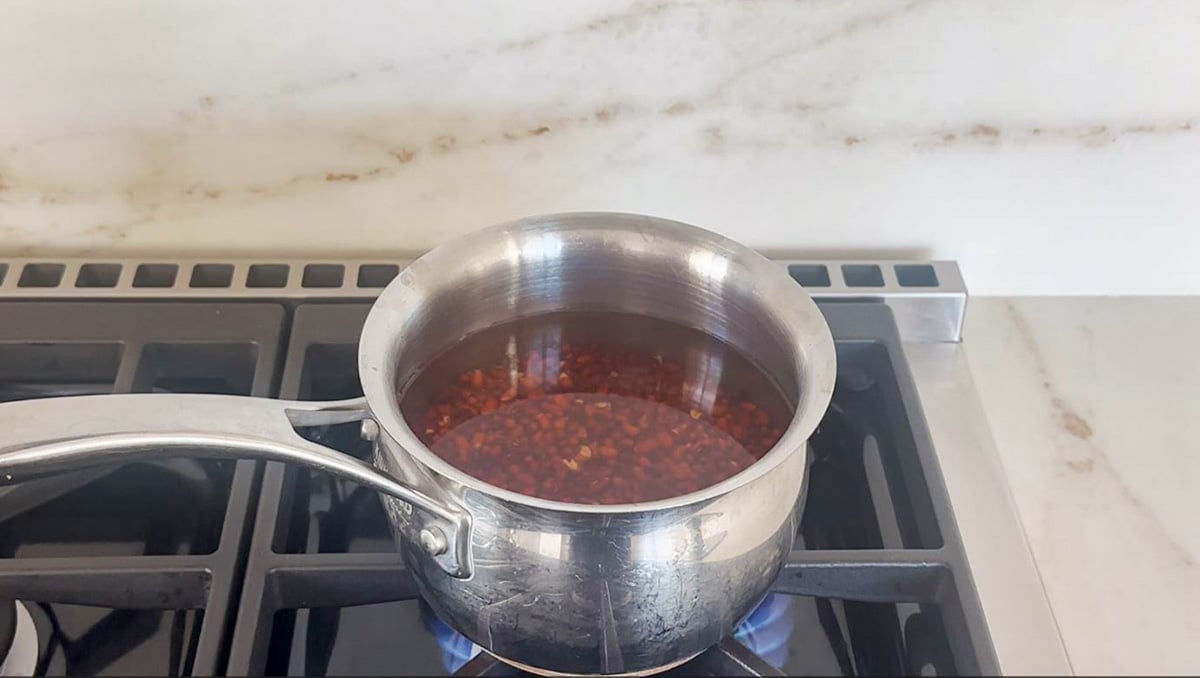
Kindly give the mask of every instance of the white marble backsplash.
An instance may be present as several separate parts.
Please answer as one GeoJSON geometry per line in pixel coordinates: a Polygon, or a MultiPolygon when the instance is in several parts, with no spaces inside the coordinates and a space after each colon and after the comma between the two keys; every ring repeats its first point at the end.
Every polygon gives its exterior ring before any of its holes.
{"type": "Polygon", "coordinates": [[[794,2],[786,0],[613,0],[444,3],[366,2],[77,2],[14,0],[0,6],[0,254],[231,253],[413,253],[468,229],[524,215],[575,209],[636,210],[711,227],[772,252],[959,259],[974,292],[1200,293],[1200,3],[1099,0],[794,2]]]}

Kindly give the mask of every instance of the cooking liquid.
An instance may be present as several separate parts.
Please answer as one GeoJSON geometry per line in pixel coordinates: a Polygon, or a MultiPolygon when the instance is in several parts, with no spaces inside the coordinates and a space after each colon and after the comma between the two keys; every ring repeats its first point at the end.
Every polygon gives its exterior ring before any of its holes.
{"type": "Polygon", "coordinates": [[[763,456],[779,439],[795,410],[768,375],[725,343],[701,331],[659,319],[617,312],[563,312],[536,316],[496,326],[470,336],[433,360],[401,394],[400,405],[404,418],[433,452],[464,472],[496,486],[534,497],[584,504],[636,503],[674,497],[710,486],[739,473],[763,456]]]}

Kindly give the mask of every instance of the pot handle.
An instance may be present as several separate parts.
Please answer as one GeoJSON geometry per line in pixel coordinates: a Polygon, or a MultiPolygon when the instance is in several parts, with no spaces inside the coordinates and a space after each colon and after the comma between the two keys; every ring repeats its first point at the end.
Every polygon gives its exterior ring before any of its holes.
{"type": "Polygon", "coordinates": [[[305,439],[296,432],[295,426],[315,426],[371,419],[364,398],[325,402],[286,401],[244,396],[178,394],[123,394],[50,398],[0,404],[0,485],[26,480],[36,476],[98,464],[173,457],[221,458],[275,461],[296,464],[347,479],[424,510],[429,515],[419,535],[420,546],[447,574],[464,579],[470,576],[471,513],[449,498],[434,498],[389,476],[369,463],[305,439]]]}

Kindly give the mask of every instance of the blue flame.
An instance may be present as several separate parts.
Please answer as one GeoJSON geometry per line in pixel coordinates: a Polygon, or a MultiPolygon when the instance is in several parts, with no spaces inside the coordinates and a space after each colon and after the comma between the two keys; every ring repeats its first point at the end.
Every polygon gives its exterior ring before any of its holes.
{"type": "Polygon", "coordinates": [[[761,658],[776,668],[782,669],[788,656],[788,641],[794,629],[795,621],[794,617],[788,613],[791,603],[791,596],[770,594],[735,630],[734,637],[761,658]]]}
{"type": "Polygon", "coordinates": [[[479,653],[481,649],[471,641],[451,627],[439,618],[431,614],[426,623],[427,628],[433,633],[438,644],[442,650],[442,662],[449,673],[454,673],[479,653]]]}
{"type": "MultiPolygon", "coordinates": [[[[734,638],[748,647],[751,651],[776,668],[782,669],[788,654],[787,642],[793,632],[795,620],[788,612],[791,604],[791,596],[770,594],[734,631],[734,638]]],[[[425,624],[433,634],[442,650],[442,662],[448,672],[454,673],[480,652],[480,648],[435,615],[430,614],[425,624]]]]}

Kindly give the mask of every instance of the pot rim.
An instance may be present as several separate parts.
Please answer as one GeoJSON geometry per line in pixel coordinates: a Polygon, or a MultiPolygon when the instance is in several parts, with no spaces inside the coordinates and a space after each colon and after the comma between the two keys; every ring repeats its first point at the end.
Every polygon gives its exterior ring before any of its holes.
{"type": "Polygon", "coordinates": [[[802,452],[829,405],[836,375],[836,354],[831,332],[815,302],[784,269],[744,245],[704,229],[668,219],[634,214],[610,212],[569,212],[528,217],[477,230],[437,246],[414,261],[385,288],[370,309],[359,341],[359,374],[368,407],[384,433],[414,460],[449,480],[498,499],[534,508],[586,514],[620,514],[671,509],[715,499],[751,482],[774,469],[790,455],[802,452]],[[592,227],[617,228],[642,234],[648,229],[682,242],[703,243],[714,251],[724,251],[751,270],[762,298],[770,298],[798,355],[795,377],[800,385],[796,411],[779,441],[758,461],[730,478],[688,494],[648,502],[598,505],[564,502],[525,495],[482,481],[442,459],[422,443],[401,415],[396,390],[393,363],[403,338],[399,330],[425,300],[420,285],[423,269],[443,269],[462,259],[459,253],[484,240],[503,238],[506,233],[533,230],[584,229],[592,227]]]}

